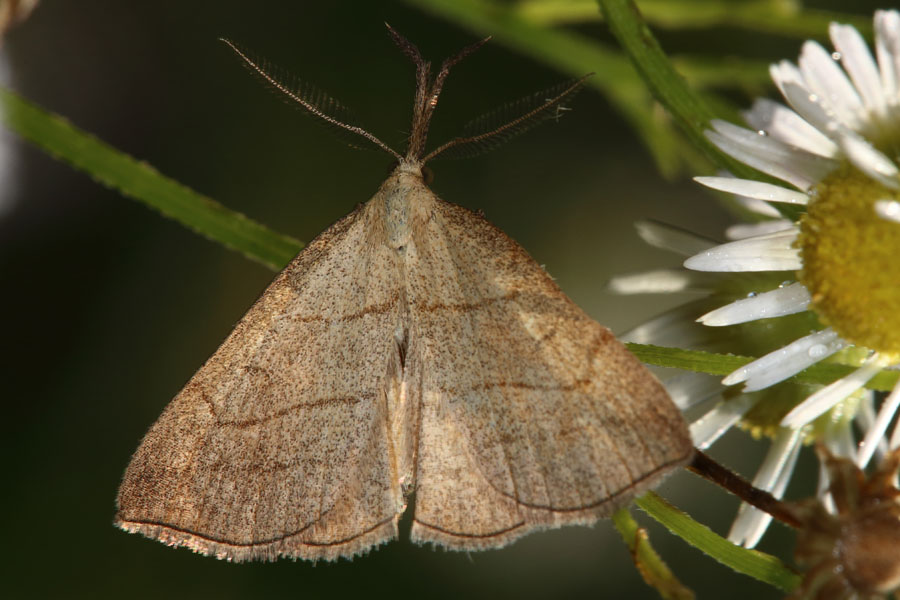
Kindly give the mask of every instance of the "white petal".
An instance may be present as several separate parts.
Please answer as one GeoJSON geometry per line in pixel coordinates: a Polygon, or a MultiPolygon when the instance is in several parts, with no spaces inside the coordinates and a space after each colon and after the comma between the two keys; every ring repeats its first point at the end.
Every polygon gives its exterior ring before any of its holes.
{"type": "Polygon", "coordinates": [[[794,64],[787,60],[783,60],[778,63],[770,65],[769,71],[771,77],[781,93],[784,95],[784,84],[790,82],[806,87],[806,84],[800,71],[794,64]]]}
{"type": "Polygon", "coordinates": [[[798,282],[748,298],[742,299],[705,314],[697,320],[707,326],[725,326],[765,318],[769,318],[793,314],[807,309],[810,301],[809,292],[803,284],[798,282]]]}
{"type": "Polygon", "coordinates": [[[889,102],[897,103],[897,97],[900,92],[900,14],[896,11],[884,11],[878,10],[875,14],[874,22],[876,35],[875,40],[876,51],[884,93],[889,102]]]}
{"type": "Polygon", "coordinates": [[[754,548],[764,534],[771,522],[772,517],[766,513],[746,503],[742,503],[739,508],[737,516],[728,534],[727,539],[737,545],[741,545],[748,548],[754,548]]]}
{"type": "Polygon", "coordinates": [[[795,227],[794,223],[786,219],[777,219],[751,224],[740,224],[727,227],[725,234],[727,239],[734,240],[740,240],[789,230],[795,227]]]}
{"type": "MultiPolygon", "coordinates": [[[[858,392],[861,397],[856,413],[856,417],[853,421],[864,438],[872,430],[876,423],[877,417],[874,406],[874,391],[866,389],[858,392]]],[[[887,438],[878,439],[873,452],[880,458],[887,452],[888,447],[887,438]]],[[[857,447],[855,438],[852,443],[854,447],[854,458],[853,462],[856,463],[859,455],[855,450],[864,446],[862,441],[857,447]]],[[[847,422],[846,418],[843,422],[847,422]]]]}
{"type": "MultiPolygon", "coordinates": [[[[900,447],[900,420],[899,418],[894,427],[893,433],[892,433],[889,446],[890,450],[893,450],[900,447]]],[[[900,382],[899,380],[892,391],[892,394],[896,393],[898,388],[900,388],[900,382]]]]}
{"type": "Polygon", "coordinates": [[[624,295],[662,293],[693,292],[711,292],[711,286],[698,285],[703,278],[694,277],[695,273],[683,270],[665,269],[644,272],[613,277],[608,284],[608,289],[614,293],[624,295]]]}
{"type": "Polygon", "coordinates": [[[785,82],[784,87],[784,95],[789,104],[801,117],[807,121],[818,131],[830,138],[836,137],[839,133],[852,131],[846,124],[842,123],[839,117],[827,103],[819,95],[811,93],[806,87],[789,82],[785,82]]]}
{"type": "Polygon", "coordinates": [[[771,218],[781,218],[781,213],[770,204],[767,202],[760,200],[743,196],[734,196],[736,203],[752,213],[771,218]]]}
{"type": "Polygon", "coordinates": [[[807,194],[767,183],[730,177],[695,177],[694,180],[708,187],[732,194],[773,202],[804,205],[808,203],[809,198],[807,194]]]}
{"type": "Polygon", "coordinates": [[[781,427],[776,434],[761,466],[753,480],[754,486],[769,492],[773,492],[782,473],[789,464],[791,455],[795,448],[799,446],[802,436],[800,431],[781,427]]]}
{"type": "Polygon", "coordinates": [[[900,386],[896,386],[883,403],[880,409],[877,417],[872,427],[866,434],[864,440],[860,443],[859,452],[857,459],[857,465],[861,468],[865,468],[884,436],[900,405],[900,386]]]}
{"type": "Polygon", "coordinates": [[[862,99],[864,104],[869,110],[881,115],[885,113],[886,105],[878,70],[867,45],[856,29],[851,26],[831,23],[829,30],[832,41],[836,49],[841,54],[841,61],[862,99]]]}
{"type": "Polygon", "coordinates": [[[834,428],[824,439],[825,445],[834,456],[846,458],[856,463],[856,443],[849,424],[834,428]]]}
{"type": "Polygon", "coordinates": [[[807,190],[814,184],[822,180],[836,165],[833,161],[786,144],[772,138],[722,121],[715,120],[711,122],[716,131],[706,131],[706,136],[719,148],[736,159],[765,173],[789,183],[802,190],[807,190]]]}
{"type": "MultiPolygon", "coordinates": [[[[835,157],[840,153],[837,145],[813,125],[791,109],[768,99],[757,99],[750,110],[744,113],[744,117],[752,128],[765,131],[772,137],[789,145],[803,149],[813,154],[831,158],[835,157]]],[[[789,82],[783,82],[781,86],[782,94],[785,95],[785,87],[789,82]]],[[[809,93],[804,86],[799,86],[804,90],[807,97],[809,93]]]]}
{"type": "MultiPolygon", "coordinates": [[[[795,466],[801,445],[800,431],[781,429],[776,435],[759,471],[753,481],[754,486],[771,492],[777,499],[782,497],[795,466]]],[[[759,541],[771,521],[771,516],[746,504],[742,504],[737,517],[730,530],[728,540],[752,549],[759,541]]]]}
{"type": "Polygon", "coordinates": [[[827,328],[799,339],[736,370],[723,379],[723,386],[746,382],[745,391],[754,391],[768,387],[790,377],[843,348],[846,344],[832,329],[827,328]]]}
{"type": "Polygon", "coordinates": [[[671,251],[686,256],[694,254],[713,247],[714,243],[693,233],[669,225],[647,220],[642,220],[635,223],[637,231],[642,240],[652,246],[671,251]]]}
{"type": "Polygon", "coordinates": [[[892,161],[868,142],[857,135],[846,135],[841,137],[840,142],[842,149],[853,164],[869,176],[891,189],[900,189],[900,171],[892,161]]]}
{"type": "Polygon", "coordinates": [[[746,412],[755,404],[757,398],[744,394],[732,399],[722,401],[717,406],[695,421],[690,426],[691,435],[695,446],[702,450],[708,448],[732,426],[741,419],[746,412]]]}
{"type": "Polygon", "coordinates": [[[878,216],[884,219],[900,223],[900,202],[892,200],[880,200],[875,202],[875,209],[878,216]]]}
{"type": "Polygon", "coordinates": [[[811,92],[820,96],[824,105],[831,109],[839,120],[845,125],[851,129],[857,130],[861,123],[860,116],[864,113],[861,99],[842,69],[836,64],[831,55],[820,45],[812,40],[804,43],[799,61],[799,67],[808,88],[811,92]]]}
{"type": "Polygon", "coordinates": [[[836,507],[829,491],[831,481],[829,471],[824,462],[819,461],[817,490],[816,495],[820,500],[828,513],[832,514],[836,514],[836,507]]]}
{"type": "Polygon", "coordinates": [[[792,246],[798,234],[798,230],[793,228],[789,230],[723,244],[688,258],[684,263],[685,267],[693,270],[722,272],[798,270],[802,265],[798,249],[792,246]]]}
{"type": "Polygon", "coordinates": [[[826,412],[865,384],[880,371],[883,366],[881,357],[875,352],[854,372],[834,382],[812,394],[792,410],[783,418],[781,425],[785,427],[799,428],[826,412]]]}

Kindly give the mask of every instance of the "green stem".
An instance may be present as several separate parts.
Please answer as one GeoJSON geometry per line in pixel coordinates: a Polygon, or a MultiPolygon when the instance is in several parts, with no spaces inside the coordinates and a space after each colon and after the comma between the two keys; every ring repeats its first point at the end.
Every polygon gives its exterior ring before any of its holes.
{"type": "Polygon", "coordinates": [[[639,527],[627,508],[623,508],[612,515],[612,520],[617,530],[630,550],[633,560],[645,582],[658,591],[665,600],[693,600],[694,596],[693,592],[682,584],[674,575],[671,570],[651,545],[645,529],[639,527]]]}

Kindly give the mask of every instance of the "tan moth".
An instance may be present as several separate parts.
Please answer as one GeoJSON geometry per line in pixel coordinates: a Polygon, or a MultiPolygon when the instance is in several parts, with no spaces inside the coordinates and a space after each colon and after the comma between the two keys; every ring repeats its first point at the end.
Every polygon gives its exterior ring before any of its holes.
{"type": "Polygon", "coordinates": [[[487,146],[557,112],[583,82],[571,83],[506,124],[461,137],[425,154],[428,125],[450,68],[485,42],[471,45],[443,63],[435,77],[414,45],[389,28],[393,40],[417,67],[417,87],[411,133],[405,155],[398,154],[365,130],[333,116],[338,105],[321,94],[289,85],[229,43],[248,68],[313,115],[396,156],[397,166],[371,199],[319,235],[277,277],[149,430],[127,469],[118,496],[117,525],[123,529],[230,561],[351,557],[398,536],[398,520],[415,494],[411,539],[457,550],[496,549],[531,531],[571,524],[590,524],[614,511],[691,459],[692,445],[684,420],[656,378],[605,329],[582,312],[519,245],[479,215],[438,198],[423,181],[424,163],[447,150],[487,146]]]}

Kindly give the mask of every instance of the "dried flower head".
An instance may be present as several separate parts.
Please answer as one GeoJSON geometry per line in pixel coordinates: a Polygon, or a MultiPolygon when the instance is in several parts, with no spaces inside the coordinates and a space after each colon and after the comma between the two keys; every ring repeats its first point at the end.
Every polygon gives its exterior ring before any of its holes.
{"type": "Polygon", "coordinates": [[[799,532],[795,556],[797,562],[809,568],[800,587],[793,597],[819,600],[868,599],[883,598],[900,588],[900,491],[895,484],[900,462],[900,449],[896,449],[887,455],[876,470],[868,476],[851,460],[834,456],[821,445],[816,448],[821,460],[829,472],[831,482],[829,490],[837,512],[830,513],[821,500],[809,500],[788,504],[790,510],[803,525],[799,532]]]}

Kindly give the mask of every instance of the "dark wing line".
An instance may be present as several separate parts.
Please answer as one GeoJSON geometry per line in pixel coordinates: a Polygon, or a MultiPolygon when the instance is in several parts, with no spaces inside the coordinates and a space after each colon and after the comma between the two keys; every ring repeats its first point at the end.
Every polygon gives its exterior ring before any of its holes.
{"type": "Polygon", "coordinates": [[[225,421],[221,420],[216,413],[211,411],[213,416],[216,420],[216,425],[220,427],[230,427],[240,429],[244,429],[270,421],[290,414],[296,410],[305,409],[314,409],[331,404],[345,404],[350,405],[357,404],[362,401],[374,399],[375,392],[360,394],[360,397],[332,397],[320,398],[307,402],[300,402],[279,410],[269,415],[260,418],[225,421]]]}
{"type": "MultiPolygon", "coordinates": [[[[693,454],[693,450],[686,456],[661,465],[641,478],[601,499],[575,507],[559,508],[532,503],[524,502],[510,494],[496,487],[479,469],[479,473],[489,486],[501,495],[514,501],[520,506],[531,509],[549,511],[555,513],[574,513],[593,509],[614,500],[630,491],[645,481],[654,477],[658,474],[673,467],[685,464],[693,454]]],[[[481,534],[477,535],[453,532],[413,519],[417,522],[434,529],[462,537],[489,537],[493,535],[498,535],[522,526],[528,523],[521,523],[506,529],[500,530],[492,534],[481,534]]]]}
{"type": "Polygon", "coordinates": [[[396,305],[400,298],[399,293],[395,292],[389,301],[383,303],[365,306],[364,308],[356,312],[341,316],[336,318],[332,317],[324,317],[319,315],[297,316],[293,316],[289,317],[292,321],[305,323],[314,322],[328,322],[332,323],[352,321],[370,315],[376,315],[383,314],[393,309],[396,305]]]}
{"type": "MultiPolygon", "coordinates": [[[[172,531],[189,535],[205,541],[240,548],[250,548],[279,542],[299,534],[313,526],[316,522],[311,523],[295,531],[264,540],[245,543],[239,543],[222,538],[218,538],[204,535],[163,522],[127,520],[117,517],[115,524],[119,528],[127,530],[127,525],[132,525],[152,527],[161,527],[172,531]]],[[[371,532],[391,521],[396,517],[392,516],[379,522],[362,532],[347,538],[330,542],[299,542],[303,545],[319,547],[336,546],[348,543],[371,532]]]]}
{"type": "Polygon", "coordinates": [[[416,518],[413,518],[415,523],[439,532],[457,537],[476,539],[483,539],[500,536],[516,530],[528,525],[526,521],[521,521],[509,527],[484,534],[476,534],[456,532],[431,524],[427,523],[416,518]]]}

